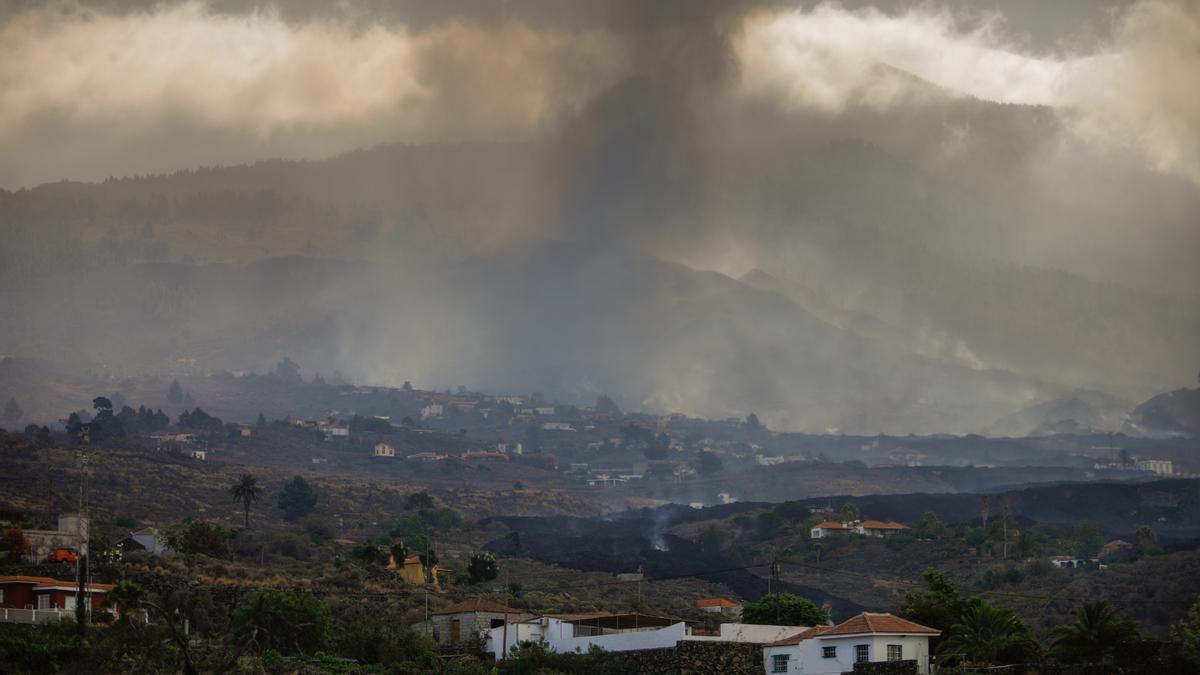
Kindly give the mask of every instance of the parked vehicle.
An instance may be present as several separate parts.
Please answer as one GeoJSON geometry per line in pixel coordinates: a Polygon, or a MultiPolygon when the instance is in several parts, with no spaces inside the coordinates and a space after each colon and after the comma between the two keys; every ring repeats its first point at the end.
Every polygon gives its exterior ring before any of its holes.
{"type": "Polygon", "coordinates": [[[68,548],[58,548],[48,554],[46,560],[50,562],[67,562],[72,563],[78,561],[78,556],[74,551],[68,548]]]}

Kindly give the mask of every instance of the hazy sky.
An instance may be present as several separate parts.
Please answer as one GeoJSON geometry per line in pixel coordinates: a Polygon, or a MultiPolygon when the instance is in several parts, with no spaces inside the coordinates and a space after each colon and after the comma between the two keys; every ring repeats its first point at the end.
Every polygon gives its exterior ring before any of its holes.
{"type": "Polygon", "coordinates": [[[324,158],[379,144],[388,146],[315,163],[279,163],[98,186],[50,186],[28,193],[0,193],[0,310],[23,320],[0,325],[0,351],[93,361],[98,349],[119,373],[169,368],[188,358],[207,368],[259,369],[289,354],[310,368],[380,384],[475,385],[566,393],[581,400],[608,391],[638,406],[720,416],[754,411],[787,429],[979,430],[1019,406],[1076,387],[1097,388],[1135,400],[1194,379],[1200,266],[1200,3],[1193,0],[846,0],[845,4],[773,0],[490,0],[293,2],[92,0],[0,2],[0,188],[15,189],[63,179],[90,181],[273,158],[324,158]],[[429,141],[533,141],[414,145],[429,141]]]}
{"type": "Polygon", "coordinates": [[[997,101],[1051,106],[1081,143],[1135,153],[1146,165],[1200,182],[1200,4],[1192,0],[953,2],[636,2],[621,0],[598,3],[452,1],[448,2],[135,2],[9,2],[0,4],[0,186],[12,189],[64,178],[90,180],[277,156],[319,157],[381,142],[545,137],[621,78],[655,68],[674,68],[680,53],[694,72],[722,71],[729,83],[712,96],[722,102],[769,101],[774,107],[838,116],[850,105],[882,108],[904,106],[914,94],[912,74],[958,95],[997,101]],[[692,23],[713,24],[722,44],[674,49],[690,40],[692,23]]]}

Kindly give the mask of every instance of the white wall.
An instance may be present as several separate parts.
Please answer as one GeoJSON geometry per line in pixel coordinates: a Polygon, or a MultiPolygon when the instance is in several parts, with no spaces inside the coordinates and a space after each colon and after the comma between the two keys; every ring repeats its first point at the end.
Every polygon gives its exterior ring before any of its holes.
{"type": "Polygon", "coordinates": [[[660,629],[652,630],[635,631],[580,637],[547,637],[552,650],[559,652],[577,651],[585,654],[593,644],[609,651],[627,651],[660,648],[672,648],[686,636],[686,625],[681,622],[660,629]]]}
{"type": "Polygon", "coordinates": [[[660,629],[623,632],[589,636],[575,637],[573,624],[550,618],[544,618],[546,625],[542,626],[539,620],[508,625],[507,642],[505,638],[505,630],[503,626],[488,630],[485,634],[485,651],[493,653],[501,658],[520,642],[545,640],[550,650],[562,653],[577,651],[585,654],[593,644],[608,651],[624,651],[663,648],[672,648],[686,636],[686,625],[681,622],[660,629]]]}
{"type": "Polygon", "coordinates": [[[690,635],[685,638],[689,640],[706,641],[766,643],[782,640],[800,633],[809,628],[802,626],[790,626],[762,625],[735,623],[720,624],[720,636],[702,636],[690,635]]]}
{"type": "Polygon", "coordinates": [[[494,654],[497,660],[502,659],[507,654],[518,644],[525,641],[537,642],[543,638],[543,627],[535,621],[534,622],[509,623],[507,629],[503,626],[490,629],[485,632],[485,644],[484,651],[494,654]]]}

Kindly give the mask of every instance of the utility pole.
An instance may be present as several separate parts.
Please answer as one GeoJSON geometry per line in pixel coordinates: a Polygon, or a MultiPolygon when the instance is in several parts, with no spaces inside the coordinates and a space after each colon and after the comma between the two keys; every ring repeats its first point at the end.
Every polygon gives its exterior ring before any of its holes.
{"type": "Polygon", "coordinates": [[[56,516],[54,506],[54,483],[53,476],[49,477],[48,494],[48,503],[47,501],[48,509],[46,518],[47,522],[54,522],[56,516]]]}
{"type": "Polygon", "coordinates": [[[88,587],[88,540],[90,525],[88,518],[88,455],[85,449],[80,454],[79,512],[77,518],[77,524],[79,539],[79,555],[76,562],[77,566],[76,618],[80,633],[86,632],[90,609],[90,593],[88,587]]]}
{"type": "MultiPolygon", "coordinates": [[[[770,568],[770,579],[774,581],[774,586],[778,589],[779,583],[780,569],[780,565],[777,558],[772,560],[770,568]]],[[[779,625],[781,617],[780,615],[781,609],[780,603],[776,601],[776,625],[779,625]]]]}
{"type": "Polygon", "coordinates": [[[1002,500],[1003,520],[1003,558],[1007,560],[1008,541],[1007,530],[1007,525],[1009,516],[1010,502],[1009,496],[1005,495],[1002,500]]]}

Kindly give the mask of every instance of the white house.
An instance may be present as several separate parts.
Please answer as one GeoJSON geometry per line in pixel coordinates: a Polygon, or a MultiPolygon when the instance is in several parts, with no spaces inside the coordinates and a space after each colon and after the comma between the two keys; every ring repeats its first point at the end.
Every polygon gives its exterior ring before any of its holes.
{"type": "Polygon", "coordinates": [[[858,524],[854,531],[859,535],[875,537],[884,537],[899,533],[911,529],[902,524],[892,521],[883,521],[867,520],[858,524]]]}
{"type": "Polygon", "coordinates": [[[516,455],[523,455],[523,444],[520,442],[511,443],[507,442],[499,442],[497,445],[497,451],[502,453],[516,455]]]}
{"type": "Polygon", "coordinates": [[[1169,460],[1149,459],[1145,459],[1136,461],[1137,468],[1142,471],[1152,472],[1162,476],[1169,476],[1173,475],[1173,462],[1169,460]]]}
{"type": "Polygon", "coordinates": [[[324,427],[323,431],[325,439],[327,441],[335,439],[349,439],[349,426],[338,424],[324,427]]]}
{"type": "Polygon", "coordinates": [[[696,605],[700,610],[709,613],[714,613],[731,616],[740,616],[742,611],[742,605],[726,598],[715,597],[717,598],[704,598],[697,600],[696,605]]]}
{"type": "Polygon", "coordinates": [[[1058,568],[1079,569],[1084,569],[1090,564],[1098,564],[1098,559],[1080,559],[1069,556],[1051,556],[1048,561],[1054,566],[1058,568]]]}
{"type": "Polygon", "coordinates": [[[80,552],[84,544],[90,537],[90,519],[76,514],[63,514],[58,516],[56,530],[38,530],[32,529],[24,530],[23,534],[30,544],[29,552],[34,558],[39,558],[59,547],[70,548],[80,552]]]}
{"type": "Polygon", "coordinates": [[[433,403],[421,408],[420,415],[421,419],[436,418],[441,418],[444,414],[444,409],[442,404],[438,403],[433,403]]]}
{"type": "Polygon", "coordinates": [[[764,666],[767,674],[818,675],[835,675],[853,671],[856,662],[916,661],[918,674],[926,675],[930,673],[929,642],[932,637],[939,635],[940,631],[885,613],[862,613],[834,626],[816,626],[792,637],[764,645],[764,666]]]}
{"type": "Polygon", "coordinates": [[[375,445],[373,451],[373,457],[387,457],[394,458],[396,454],[395,448],[388,444],[380,442],[375,445]]]}
{"type": "Polygon", "coordinates": [[[130,538],[144,549],[156,555],[160,555],[173,550],[166,543],[166,539],[154,528],[146,528],[130,534],[130,538]]]}
{"type": "Polygon", "coordinates": [[[500,659],[521,642],[544,642],[549,650],[561,653],[572,652],[586,653],[593,645],[609,651],[627,651],[675,647],[678,642],[688,636],[690,631],[684,622],[673,619],[639,614],[595,614],[545,615],[530,620],[511,623],[486,630],[484,651],[500,659]]]}
{"type": "Polygon", "coordinates": [[[543,430],[571,431],[575,431],[570,422],[553,421],[551,422],[544,422],[542,426],[543,430]]]}
{"type": "Polygon", "coordinates": [[[820,539],[831,535],[851,533],[862,536],[877,537],[885,537],[909,530],[908,526],[892,521],[877,521],[873,520],[861,521],[856,520],[847,522],[827,521],[821,522],[811,529],[810,535],[811,539],[820,539]]]}
{"type": "Polygon", "coordinates": [[[817,539],[826,537],[837,534],[844,534],[854,531],[854,527],[847,523],[832,521],[825,521],[818,524],[811,529],[810,535],[812,539],[817,539]]]}

